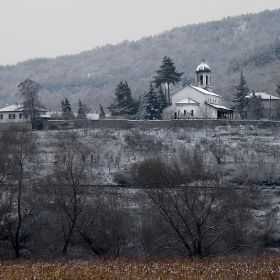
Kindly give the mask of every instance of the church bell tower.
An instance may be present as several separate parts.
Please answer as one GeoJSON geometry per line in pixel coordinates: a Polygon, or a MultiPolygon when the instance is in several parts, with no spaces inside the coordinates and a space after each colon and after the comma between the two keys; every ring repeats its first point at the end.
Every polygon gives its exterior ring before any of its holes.
{"type": "Polygon", "coordinates": [[[204,89],[210,91],[212,91],[211,82],[211,71],[210,67],[206,64],[205,65],[204,61],[197,67],[196,72],[196,86],[204,89]]]}

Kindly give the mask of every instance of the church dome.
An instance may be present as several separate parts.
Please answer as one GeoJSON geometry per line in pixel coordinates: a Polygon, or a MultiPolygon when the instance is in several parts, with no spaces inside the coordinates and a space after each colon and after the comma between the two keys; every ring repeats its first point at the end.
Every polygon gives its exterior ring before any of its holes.
{"type": "Polygon", "coordinates": [[[209,66],[203,62],[196,68],[196,73],[205,72],[211,72],[211,70],[209,66]]]}

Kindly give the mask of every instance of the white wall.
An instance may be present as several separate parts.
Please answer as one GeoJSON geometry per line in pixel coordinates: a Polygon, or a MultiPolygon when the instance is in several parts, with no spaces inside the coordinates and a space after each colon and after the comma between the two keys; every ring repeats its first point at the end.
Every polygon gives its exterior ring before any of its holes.
{"type": "Polygon", "coordinates": [[[182,111],[182,115],[184,112],[184,110],[190,111],[193,110],[194,112],[194,117],[201,118],[205,118],[205,111],[207,111],[207,118],[217,118],[217,110],[214,108],[205,104],[205,102],[212,103],[217,105],[221,104],[221,97],[209,94],[205,94],[189,86],[187,86],[171,94],[171,100],[172,104],[167,107],[163,109],[163,119],[172,119],[175,115],[175,111],[178,116],[178,110],[182,111]],[[183,106],[178,106],[175,104],[187,98],[189,98],[199,103],[199,106],[193,105],[183,105],[186,107],[179,109],[183,106]]]}
{"type": "Polygon", "coordinates": [[[29,120],[25,118],[24,119],[24,114],[21,110],[21,112],[0,112],[0,123],[18,122],[25,122],[29,120]],[[20,119],[20,115],[21,113],[21,117],[20,119]]]}

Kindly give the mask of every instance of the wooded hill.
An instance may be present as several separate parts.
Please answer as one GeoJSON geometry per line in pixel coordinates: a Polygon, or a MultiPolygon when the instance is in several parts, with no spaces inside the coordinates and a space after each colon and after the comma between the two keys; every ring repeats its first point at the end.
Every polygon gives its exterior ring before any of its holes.
{"type": "Polygon", "coordinates": [[[66,95],[75,111],[80,99],[97,111],[100,103],[105,108],[111,104],[113,100],[115,86],[122,80],[126,80],[131,88],[135,99],[149,89],[149,82],[161,64],[162,58],[166,55],[173,59],[178,71],[185,72],[181,85],[195,84],[195,70],[203,58],[212,70],[212,83],[213,91],[223,96],[225,104],[229,105],[234,91],[233,85],[239,84],[240,69],[242,69],[248,85],[251,90],[264,91],[275,95],[276,84],[280,82],[279,72],[280,64],[280,40],[280,9],[271,11],[267,10],[257,14],[250,14],[226,18],[222,20],[184,26],[173,29],[154,36],[144,37],[137,41],[125,41],[115,45],[108,45],[100,47],[74,55],[63,56],[52,59],[43,58],[31,59],[14,65],[0,66],[0,107],[16,102],[21,102],[21,97],[17,88],[18,84],[27,78],[32,79],[41,84],[42,88],[40,94],[44,105],[54,110],[60,110],[60,102],[66,95]]]}

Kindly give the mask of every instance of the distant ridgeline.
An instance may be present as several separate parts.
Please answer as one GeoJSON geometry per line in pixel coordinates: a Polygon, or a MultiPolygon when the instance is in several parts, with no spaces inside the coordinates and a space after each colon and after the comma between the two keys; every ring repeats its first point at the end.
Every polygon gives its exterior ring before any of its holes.
{"type": "Polygon", "coordinates": [[[53,110],[60,110],[60,101],[67,96],[75,112],[79,99],[91,106],[94,110],[98,110],[100,103],[105,109],[112,103],[116,85],[121,81],[127,81],[135,99],[149,90],[149,83],[160,65],[163,57],[167,55],[173,60],[179,72],[185,72],[180,86],[195,83],[193,71],[203,58],[210,64],[213,71],[214,91],[219,93],[224,97],[224,101],[230,103],[233,92],[233,85],[239,84],[240,70],[242,69],[250,90],[267,92],[275,95],[276,84],[280,82],[280,78],[277,74],[280,67],[280,9],[272,11],[266,11],[256,14],[250,14],[225,18],[219,21],[189,25],[184,27],[178,27],[154,36],[146,37],[134,42],[125,41],[116,45],[107,45],[75,55],[66,55],[53,59],[39,58],[21,62],[13,66],[0,66],[0,107],[21,101],[17,86],[21,82],[28,78],[36,81],[42,86],[41,95],[42,103],[53,110]]]}

